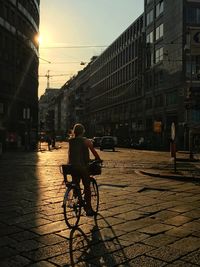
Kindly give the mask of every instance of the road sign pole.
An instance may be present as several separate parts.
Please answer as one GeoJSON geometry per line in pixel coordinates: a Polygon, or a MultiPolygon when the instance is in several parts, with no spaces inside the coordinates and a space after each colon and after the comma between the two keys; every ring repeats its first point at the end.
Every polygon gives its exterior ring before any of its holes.
{"type": "Polygon", "coordinates": [[[174,159],[174,170],[175,174],[177,170],[176,161],[176,145],[175,141],[176,133],[175,128],[175,124],[174,121],[171,125],[171,138],[170,142],[171,141],[170,145],[171,153],[171,157],[175,158],[174,159]]]}

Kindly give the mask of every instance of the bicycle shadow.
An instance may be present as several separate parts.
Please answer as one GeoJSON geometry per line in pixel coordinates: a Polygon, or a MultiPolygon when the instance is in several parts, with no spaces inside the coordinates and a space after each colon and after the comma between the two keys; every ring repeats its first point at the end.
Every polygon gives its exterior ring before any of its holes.
{"type": "Polygon", "coordinates": [[[128,259],[124,251],[124,247],[121,244],[114,230],[107,220],[100,214],[97,215],[98,221],[96,217],[95,219],[95,224],[91,230],[87,234],[79,227],[72,229],[70,233],[69,249],[71,265],[72,267],[79,266],[91,267],[92,266],[107,266],[111,267],[120,264],[126,264],[127,267],[129,266],[128,259]],[[101,227],[97,224],[99,219],[103,225],[103,227],[101,227]]]}

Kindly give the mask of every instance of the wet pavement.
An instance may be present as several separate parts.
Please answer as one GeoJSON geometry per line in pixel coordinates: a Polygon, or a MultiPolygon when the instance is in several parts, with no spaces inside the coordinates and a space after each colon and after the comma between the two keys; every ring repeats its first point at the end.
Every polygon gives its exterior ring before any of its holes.
{"type": "Polygon", "coordinates": [[[2,156],[0,162],[0,266],[32,266],[36,267],[67,266],[150,266],[200,266],[200,209],[199,170],[199,161],[188,161],[188,153],[178,153],[177,172],[174,172],[172,160],[167,152],[140,151],[118,148],[116,152],[106,151],[98,151],[104,161],[102,175],[97,177],[100,194],[100,210],[96,219],[87,217],[82,214],[78,229],[70,230],[65,224],[62,207],[62,200],[65,189],[62,183],[62,176],[59,171],[59,165],[66,162],[67,149],[66,144],[61,144],[62,148],[51,151],[45,149],[37,152],[27,152],[7,153],[2,156]]]}

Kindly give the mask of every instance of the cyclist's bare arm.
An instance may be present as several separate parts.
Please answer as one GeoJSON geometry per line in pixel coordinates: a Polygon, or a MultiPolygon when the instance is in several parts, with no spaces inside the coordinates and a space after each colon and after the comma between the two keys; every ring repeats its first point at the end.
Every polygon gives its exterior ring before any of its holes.
{"type": "Polygon", "coordinates": [[[94,148],[92,143],[88,138],[87,140],[86,138],[85,143],[92,153],[94,155],[95,159],[102,161],[101,160],[101,159],[97,152],[94,148]]]}

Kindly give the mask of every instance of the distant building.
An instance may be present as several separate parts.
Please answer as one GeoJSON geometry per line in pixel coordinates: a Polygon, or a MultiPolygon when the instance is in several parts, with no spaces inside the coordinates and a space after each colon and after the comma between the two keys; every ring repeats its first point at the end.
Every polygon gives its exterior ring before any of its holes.
{"type": "Polygon", "coordinates": [[[44,132],[53,134],[55,129],[55,112],[56,106],[55,101],[56,95],[57,97],[60,92],[60,89],[58,88],[48,88],[44,91],[46,92],[40,97],[39,102],[39,130],[44,132]]]}
{"type": "Polygon", "coordinates": [[[0,3],[0,83],[1,87],[0,94],[0,142],[4,147],[13,148],[23,146],[29,149],[36,141],[38,117],[38,66],[39,62],[38,57],[38,44],[35,37],[37,36],[39,24],[39,0],[28,0],[24,1],[20,0],[1,0],[0,3]]]}

